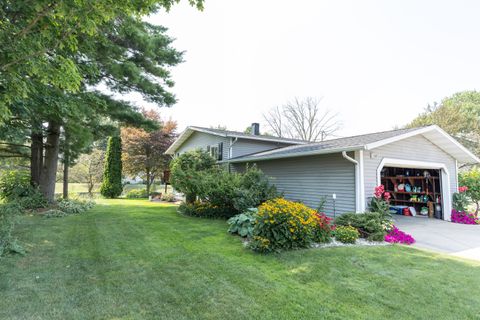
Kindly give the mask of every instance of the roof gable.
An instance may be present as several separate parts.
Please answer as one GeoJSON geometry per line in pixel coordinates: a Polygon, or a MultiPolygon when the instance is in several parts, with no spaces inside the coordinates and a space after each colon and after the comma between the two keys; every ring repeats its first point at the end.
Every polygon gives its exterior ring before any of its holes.
{"type": "Polygon", "coordinates": [[[199,127],[193,126],[189,126],[183,131],[170,147],[166,150],[165,154],[174,154],[179,147],[195,132],[200,132],[217,136],[224,137],[228,137],[246,139],[251,140],[281,143],[290,145],[295,143],[295,145],[308,143],[307,141],[295,139],[283,138],[271,136],[261,135],[255,135],[234,131],[216,129],[199,127]]]}

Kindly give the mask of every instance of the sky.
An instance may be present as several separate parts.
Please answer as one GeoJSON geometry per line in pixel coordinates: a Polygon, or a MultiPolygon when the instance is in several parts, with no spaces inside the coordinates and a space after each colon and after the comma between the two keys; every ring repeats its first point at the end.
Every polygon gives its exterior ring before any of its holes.
{"type": "Polygon", "coordinates": [[[162,115],[178,121],[180,131],[189,125],[206,126],[224,125],[233,130],[243,130],[253,122],[261,122],[261,130],[266,128],[261,114],[296,97],[322,97],[321,107],[338,113],[342,126],[336,136],[345,136],[385,130],[408,123],[429,104],[460,91],[478,89],[480,79],[480,18],[480,1],[412,1],[282,0],[205,0],[205,10],[198,11],[183,0],[168,13],[160,12],[148,18],[149,22],[167,27],[169,35],[176,39],[172,46],[185,52],[185,62],[172,69],[172,76],[176,84],[172,90],[178,98],[178,103],[169,109],[159,109],[162,115]]]}

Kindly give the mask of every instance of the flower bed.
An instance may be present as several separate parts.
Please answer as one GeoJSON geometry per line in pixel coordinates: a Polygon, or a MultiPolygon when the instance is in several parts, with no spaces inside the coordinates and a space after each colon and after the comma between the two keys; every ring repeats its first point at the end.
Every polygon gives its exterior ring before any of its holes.
{"type": "Polygon", "coordinates": [[[474,225],[476,224],[480,224],[480,219],[479,219],[472,213],[467,213],[463,211],[458,211],[454,209],[453,208],[451,216],[451,220],[453,223],[466,224],[474,225]]]}
{"type": "Polygon", "coordinates": [[[410,235],[400,230],[395,226],[393,226],[393,229],[386,235],[384,240],[387,242],[392,243],[397,243],[410,245],[414,243],[415,242],[414,238],[410,235]]]}

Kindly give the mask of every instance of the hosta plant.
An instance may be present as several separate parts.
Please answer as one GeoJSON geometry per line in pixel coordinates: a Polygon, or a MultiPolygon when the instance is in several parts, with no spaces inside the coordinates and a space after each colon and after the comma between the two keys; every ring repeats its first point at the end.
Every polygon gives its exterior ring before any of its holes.
{"type": "Polygon", "coordinates": [[[229,227],[228,232],[239,235],[242,237],[246,237],[251,238],[253,234],[253,231],[256,219],[256,215],[259,210],[255,208],[252,208],[240,214],[236,215],[228,220],[229,227]]]}

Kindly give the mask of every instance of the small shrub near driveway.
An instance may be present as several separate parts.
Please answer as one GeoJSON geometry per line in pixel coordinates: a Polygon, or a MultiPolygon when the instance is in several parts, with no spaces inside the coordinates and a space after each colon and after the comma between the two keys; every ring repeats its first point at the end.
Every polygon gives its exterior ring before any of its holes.
{"type": "Polygon", "coordinates": [[[343,243],[350,244],[354,244],[359,237],[360,235],[359,231],[355,228],[351,226],[337,226],[335,230],[335,239],[343,243]]]}
{"type": "Polygon", "coordinates": [[[266,202],[259,206],[258,211],[258,215],[253,232],[254,237],[249,245],[253,250],[261,252],[267,252],[310,247],[318,238],[318,231],[320,228],[320,219],[316,211],[300,203],[293,202],[282,198],[278,198],[266,202]]]}
{"type": "Polygon", "coordinates": [[[125,197],[129,199],[137,199],[148,198],[148,195],[146,190],[144,189],[134,189],[127,192],[127,193],[125,197]]]}
{"type": "Polygon", "coordinates": [[[253,235],[253,231],[255,224],[258,209],[252,208],[240,214],[236,215],[228,220],[229,227],[228,232],[239,235],[242,237],[246,237],[251,238],[253,235]]]}
{"type": "Polygon", "coordinates": [[[384,214],[375,212],[368,212],[366,213],[346,213],[340,216],[335,219],[335,224],[338,226],[351,226],[357,229],[360,233],[360,237],[365,238],[371,241],[384,241],[384,238],[388,231],[390,231],[392,227],[392,222],[390,217],[384,214]]]}

